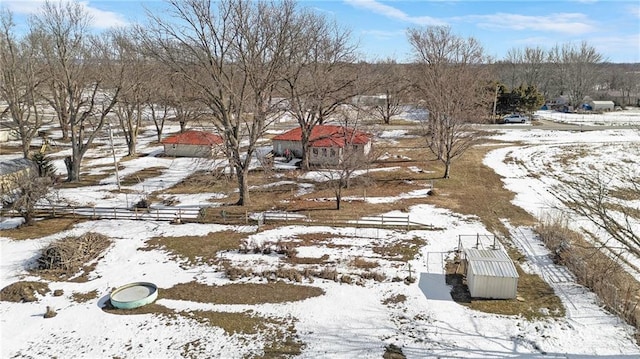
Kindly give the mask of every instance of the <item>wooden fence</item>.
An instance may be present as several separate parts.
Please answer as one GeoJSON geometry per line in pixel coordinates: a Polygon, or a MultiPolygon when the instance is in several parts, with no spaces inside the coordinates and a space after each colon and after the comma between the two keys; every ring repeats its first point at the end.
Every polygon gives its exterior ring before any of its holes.
{"type": "MultiPolygon", "coordinates": [[[[147,208],[90,207],[63,206],[57,205],[50,205],[48,206],[38,206],[34,213],[34,217],[69,217],[76,218],[85,217],[93,219],[122,219],[145,220],[167,221],[182,220],[195,220],[199,218],[200,214],[200,207],[169,207],[147,208]]],[[[0,214],[4,216],[17,216],[17,213],[4,209],[0,214]]]]}
{"type": "MultiPolygon", "coordinates": [[[[286,222],[291,224],[311,226],[321,225],[347,227],[361,227],[400,229],[434,229],[431,225],[411,221],[409,216],[392,216],[388,215],[370,216],[354,219],[345,215],[337,215],[312,219],[310,214],[305,214],[286,212],[264,212],[252,213],[246,212],[242,214],[234,213],[227,213],[223,208],[218,211],[211,211],[205,216],[205,208],[197,207],[172,207],[138,208],[98,207],[79,207],[71,206],[52,205],[48,206],[38,206],[33,217],[62,217],[98,219],[120,219],[166,221],[197,222],[208,222],[226,224],[255,224],[260,225],[286,222]]],[[[0,216],[19,216],[16,212],[5,209],[0,209],[0,216]]]]}

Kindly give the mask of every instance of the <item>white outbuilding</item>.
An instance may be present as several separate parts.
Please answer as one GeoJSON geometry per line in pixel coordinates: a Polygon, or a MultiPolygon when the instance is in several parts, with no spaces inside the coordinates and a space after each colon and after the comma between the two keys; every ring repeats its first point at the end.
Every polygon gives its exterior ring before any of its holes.
{"type": "Polygon", "coordinates": [[[588,104],[591,108],[592,111],[613,111],[615,107],[615,103],[612,101],[593,101],[593,100],[588,102],[588,104]]]}
{"type": "Polygon", "coordinates": [[[471,297],[478,298],[501,299],[511,299],[516,298],[518,281],[519,276],[516,267],[506,252],[501,249],[483,249],[469,248],[464,250],[464,262],[466,270],[466,274],[467,284],[471,297]]]}
{"type": "Polygon", "coordinates": [[[161,141],[164,147],[164,152],[166,156],[179,157],[214,157],[216,153],[224,142],[222,137],[216,134],[203,131],[190,130],[183,133],[176,134],[172,136],[168,137],[161,141]]]}

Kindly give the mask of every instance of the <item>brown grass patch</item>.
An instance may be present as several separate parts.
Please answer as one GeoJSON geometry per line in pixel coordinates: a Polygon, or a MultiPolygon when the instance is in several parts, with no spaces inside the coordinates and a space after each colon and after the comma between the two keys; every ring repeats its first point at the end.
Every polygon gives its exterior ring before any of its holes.
{"type": "Polygon", "coordinates": [[[405,295],[401,294],[397,294],[390,297],[386,298],[382,301],[382,304],[387,305],[402,303],[404,303],[405,302],[407,298],[405,295]]]}
{"type": "Polygon", "coordinates": [[[510,203],[516,195],[505,189],[501,177],[490,168],[484,165],[482,161],[488,151],[495,149],[496,147],[478,146],[470,149],[461,157],[452,163],[451,178],[435,180],[434,195],[429,197],[426,202],[441,207],[450,209],[457,213],[477,216],[484,225],[492,232],[506,234],[507,232],[499,219],[508,218],[513,225],[525,225],[530,226],[535,224],[535,219],[523,209],[510,203]]]}
{"type": "Polygon", "coordinates": [[[375,246],[372,251],[382,256],[389,260],[393,260],[406,262],[415,258],[416,254],[419,252],[420,248],[426,245],[426,240],[417,237],[407,240],[393,242],[382,246],[375,246]]]}
{"type": "Polygon", "coordinates": [[[76,188],[80,187],[89,186],[99,185],[100,181],[112,175],[112,173],[101,173],[99,174],[83,172],[80,175],[80,180],[72,182],[68,182],[66,181],[58,183],[55,187],[62,188],[76,188]]]}
{"type": "Polygon", "coordinates": [[[97,290],[95,290],[85,293],[73,292],[71,296],[72,300],[79,303],[83,303],[87,302],[91,300],[97,299],[99,295],[97,290]]]}
{"type": "Polygon", "coordinates": [[[50,235],[72,229],[74,225],[86,221],[83,219],[61,218],[48,218],[46,219],[34,221],[32,225],[28,226],[23,226],[12,229],[1,230],[2,236],[17,240],[21,240],[41,238],[50,235]]]}
{"type": "Polygon", "coordinates": [[[0,290],[0,301],[17,302],[17,303],[26,302],[33,302],[38,300],[35,294],[44,295],[51,291],[47,283],[31,281],[19,281],[21,282],[16,282],[9,285],[0,290]]]}
{"type": "Polygon", "coordinates": [[[216,260],[219,251],[239,250],[243,239],[247,237],[246,233],[231,231],[225,231],[223,232],[212,232],[204,236],[161,237],[155,237],[146,241],[147,247],[141,250],[149,250],[162,249],[167,251],[176,257],[183,258],[193,265],[204,263],[213,264],[216,260]]]}
{"type": "Polygon", "coordinates": [[[142,182],[147,179],[160,176],[166,168],[164,167],[148,167],[128,175],[121,179],[120,180],[120,184],[124,186],[130,186],[135,185],[142,182]]]}
{"type": "Polygon", "coordinates": [[[261,284],[253,283],[245,283],[231,284],[220,286],[210,286],[194,282],[179,284],[167,289],[163,289],[163,297],[176,300],[187,300],[205,303],[224,304],[250,304],[279,303],[303,300],[309,298],[319,296],[324,294],[323,290],[317,287],[301,285],[290,284],[278,281],[278,282],[261,284]]]}
{"type": "Polygon", "coordinates": [[[352,260],[351,261],[350,265],[356,268],[365,269],[369,269],[376,268],[380,265],[377,261],[373,261],[367,260],[361,257],[357,257],[352,260]]]}

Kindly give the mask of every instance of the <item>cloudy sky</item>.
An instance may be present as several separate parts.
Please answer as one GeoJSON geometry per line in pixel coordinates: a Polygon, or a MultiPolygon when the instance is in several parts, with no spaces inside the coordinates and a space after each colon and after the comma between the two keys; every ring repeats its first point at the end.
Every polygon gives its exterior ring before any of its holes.
{"type": "MultiPolygon", "coordinates": [[[[449,25],[456,34],[465,37],[473,36],[483,44],[487,54],[502,60],[509,49],[539,46],[546,49],[558,44],[587,42],[593,46],[610,62],[629,62],[640,63],[640,3],[636,0],[611,1],[583,0],[558,1],[544,0],[531,1],[429,0],[321,0],[317,1],[299,0],[300,5],[311,8],[337,20],[339,24],[352,30],[354,39],[358,40],[363,57],[371,61],[392,58],[402,62],[410,59],[411,50],[406,40],[406,28],[434,25],[449,25]]],[[[144,21],[145,8],[160,14],[166,3],[158,0],[112,0],[108,1],[80,1],[93,16],[93,26],[98,29],[144,21]]],[[[28,15],[37,11],[42,0],[2,0],[0,5],[11,9],[20,24],[28,15]]]]}

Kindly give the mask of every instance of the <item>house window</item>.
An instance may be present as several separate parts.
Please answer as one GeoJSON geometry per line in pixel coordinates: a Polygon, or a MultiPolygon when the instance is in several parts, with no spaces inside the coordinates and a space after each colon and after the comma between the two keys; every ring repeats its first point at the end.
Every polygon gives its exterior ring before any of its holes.
{"type": "Polygon", "coordinates": [[[358,150],[358,146],[357,145],[353,145],[353,151],[357,151],[358,150]]]}
{"type": "Polygon", "coordinates": [[[312,151],[313,155],[316,156],[318,155],[318,150],[317,148],[313,148],[312,151]]]}
{"type": "Polygon", "coordinates": [[[335,149],[331,148],[330,153],[330,157],[335,157],[336,153],[335,149]]]}
{"type": "Polygon", "coordinates": [[[322,150],[322,154],[325,158],[327,155],[327,150],[328,149],[324,148],[322,150]]]}

